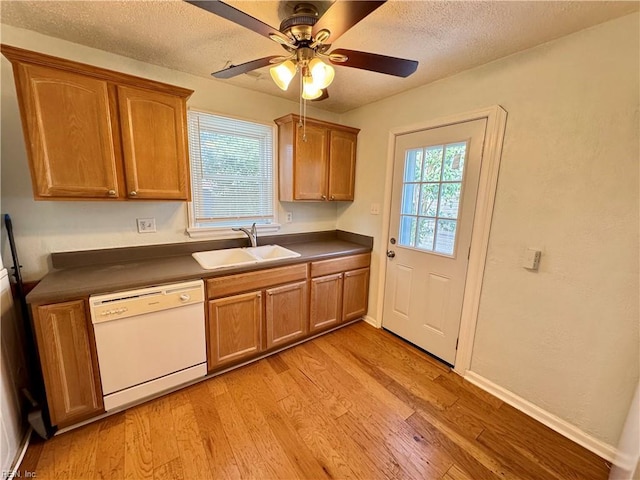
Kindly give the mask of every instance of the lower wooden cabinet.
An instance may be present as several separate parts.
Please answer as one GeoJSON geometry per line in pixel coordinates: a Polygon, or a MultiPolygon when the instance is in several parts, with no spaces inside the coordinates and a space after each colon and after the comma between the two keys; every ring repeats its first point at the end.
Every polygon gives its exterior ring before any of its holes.
{"type": "Polygon", "coordinates": [[[86,311],[84,299],[70,302],[34,307],[34,324],[50,415],[52,424],[61,427],[75,423],[103,412],[103,401],[92,327],[86,311]]]}
{"type": "Polygon", "coordinates": [[[311,279],[310,306],[310,331],[312,332],[338,325],[342,320],[343,273],[340,273],[311,279]]]}
{"type": "Polygon", "coordinates": [[[209,326],[208,339],[208,369],[211,370],[219,366],[253,356],[262,350],[262,291],[255,291],[248,293],[226,297],[210,301],[208,305],[208,322],[209,326]]]}
{"type": "Polygon", "coordinates": [[[363,316],[367,313],[368,303],[369,277],[369,267],[344,273],[344,280],[342,321],[347,321],[355,319],[363,316]]]}
{"type": "Polygon", "coordinates": [[[307,281],[266,289],[265,305],[266,319],[266,345],[268,349],[273,347],[291,342],[307,334],[308,330],[307,299],[307,281]]]}

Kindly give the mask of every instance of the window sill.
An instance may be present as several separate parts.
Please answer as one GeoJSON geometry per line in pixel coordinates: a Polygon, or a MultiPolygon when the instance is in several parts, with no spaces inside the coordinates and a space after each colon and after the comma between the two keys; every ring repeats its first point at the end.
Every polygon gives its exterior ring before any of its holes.
{"type": "MultiPolygon", "coordinates": [[[[242,232],[232,231],[230,227],[193,227],[185,229],[190,238],[207,239],[219,239],[242,238],[247,236],[242,232]]],[[[271,224],[267,225],[256,225],[256,227],[258,234],[271,233],[279,231],[281,227],[281,224],[271,224]]]]}

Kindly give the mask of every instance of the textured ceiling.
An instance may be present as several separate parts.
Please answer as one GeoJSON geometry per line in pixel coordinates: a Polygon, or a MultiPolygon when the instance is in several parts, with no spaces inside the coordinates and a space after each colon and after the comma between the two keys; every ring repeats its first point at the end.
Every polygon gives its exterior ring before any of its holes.
{"type": "MultiPolygon", "coordinates": [[[[344,48],[400,57],[419,61],[418,70],[408,79],[337,66],[335,80],[329,89],[330,98],[313,104],[317,107],[340,113],[543,43],[591,26],[638,10],[639,2],[544,1],[408,1],[390,0],[338,39],[331,48],[344,48]]],[[[299,94],[293,83],[288,92],[281,92],[270,79],[268,67],[228,80],[213,79],[209,73],[222,69],[229,63],[238,64],[258,58],[286,53],[280,46],[266,38],[182,1],[134,1],[26,1],[1,0],[0,5],[1,22],[158,65],[255,90],[292,99],[299,94]]],[[[230,4],[276,28],[292,9],[293,2],[228,0],[230,4]]],[[[313,2],[324,12],[332,2],[313,2]]]]}

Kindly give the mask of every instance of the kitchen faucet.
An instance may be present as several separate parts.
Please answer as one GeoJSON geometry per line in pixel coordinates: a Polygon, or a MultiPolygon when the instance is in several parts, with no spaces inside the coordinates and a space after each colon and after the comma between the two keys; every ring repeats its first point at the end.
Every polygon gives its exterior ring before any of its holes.
{"type": "Polygon", "coordinates": [[[249,238],[251,242],[251,246],[254,247],[258,246],[257,245],[257,234],[256,223],[254,222],[250,230],[244,227],[233,227],[232,230],[235,231],[241,231],[245,233],[249,238]]]}

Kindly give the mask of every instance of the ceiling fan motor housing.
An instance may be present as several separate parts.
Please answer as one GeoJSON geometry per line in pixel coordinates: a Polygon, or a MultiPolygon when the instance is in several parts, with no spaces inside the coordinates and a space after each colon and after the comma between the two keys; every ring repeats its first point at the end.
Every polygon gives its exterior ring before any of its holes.
{"type": "Polygon", "coordinates": [[[301,3],[295,6],[293,15],[282,21],[279,30],[297,41],[308,41],[312,40],[312,28],[318,20],[318,11],[315,6],[309,3],[301,3]]]}

